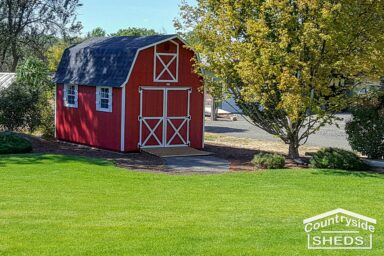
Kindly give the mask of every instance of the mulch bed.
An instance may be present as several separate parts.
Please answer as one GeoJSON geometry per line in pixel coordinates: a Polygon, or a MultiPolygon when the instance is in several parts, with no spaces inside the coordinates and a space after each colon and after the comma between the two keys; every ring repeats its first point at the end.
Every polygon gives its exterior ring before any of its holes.
{"type": "Polygon", "coordinates": [[[75,156],[80,156],[98,158],[109,160],[113,161],[117,166],[122,167],[128,169],[150,171],[166,171],[164,164],[164,160],[158,157],[145,153],[122,153],[99,149],[94,148],[86,146],[54,140],[49,140],[38,137],[23,134],[23,136],[30,140],[33,146],[33,152],[36,153],[55,154],[59,154],[75,156]]]}
{"type": "MultiPolygon", "coordinates": [[[[32,142],[34,153],[58,154],[99,158],[113,161],[117,166],[133,170],[157,172],[170,172],[172,171],[166,168],[165,161],[161,158],[144,152],[138,153],[122,153],[105,150],[94,148],[88,146],[59,141],[52,139],[45,139],[38,137],[24,134],[22,135],[32,142]]],[[[254,155],[262,151],[252,149],[232,147],[218,144],[209,143],[205,145],[204,151],[211,152],[217,157],[228,160],[230,163],[230,171],[254,171],[254,167],[251,162],[254,155]]],[[[287,159],[286,167],[291,168],[300,168],[305,167],[305,165],[301,165],[287,159]]]]}
{"type": "MultiPolygon", "coordinates": [[[[228,160],[230,163],[230,170],[235,171],[253,171],[255,170],[254,166],[251,162],[255,154],[262,153],[268,153],[270,152],[265,152],[258,150],[252,150],[254,149],[232,147],[219,144],[206,144],[204,150],[210,152],[215,153],[216,156],[228,160]]],[[[287,159],[286,162],[286,168],[305,168],[308,167],[304,164],[297,163],[291,160],[287,159]]]]}

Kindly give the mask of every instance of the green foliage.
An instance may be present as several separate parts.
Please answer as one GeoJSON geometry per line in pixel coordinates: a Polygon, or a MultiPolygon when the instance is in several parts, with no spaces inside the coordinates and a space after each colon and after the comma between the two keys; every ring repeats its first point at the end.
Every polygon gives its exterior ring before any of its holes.
{"type": "Polygon", "coordinates": [[[54,99],[54,93],[52,92],[46,92],[43,102],[47,102],[48,104],[49,105],[41,106],[40,108],[40,112],[41,116],[40,123],[39,127],[41,131],[43,136],[49,138],[53,138],[55,134],[55,122],[54,124],[55,118],[55,109],[54,105],[55,103],[53,99],[54,99]]]}
{"type": "Polygon", "coordinates": [[[53,102],[52,98],[53,94],[53,87],[47,67],[44,62],[34,58],[30,58],[17,68],[17,79],[15,83],[0,92],[0,125],[9,130],[22,130],[26,129],[32,132],[39,128],[42,125],[46,127],[52,124],[51,119],[54,116],[51,110],[53,106],[53,102]],[[49,119],[48,115],[52,115],[49,119]],[[48,122],[44,124],[43,122],[48,122]]]}
{"type": "Polygon", "coordinates": [[[50,74],[48,69],[46,63],[34,57],[28,57],[22,64],[18,66],[16,73],[16,78],[17,83],[25,86],[34,90],[38,90],[42,92],[53,88],[53,84],[51,80],[50,74]]]}
{"type": "Polygon", "coordinates": [[[284,168],[285,163],[285,159],[284,156],[277,154],[264,153],[260,153],[256,155],[255,155],[252,161],[256,168],[269,169],[279,169],[284,168]]]}
{"type": "Polygon", "coordinates": [[[353,118],[351,121],[347,122],[345,130],[346,130],[348,136],[348,140],[353,150],[355,150],[373,159],[384,159],[384,95],[381,93],[369,93],[369,94],[361,96],[361,102],[352,107],[351,111],[353,118]]]}
{"type": "Polygon", "coordinates": [[[0,70],[15,71],[19,63],[29,56],[34,56],[43,59],[46,51],[59,36],[65,38],[80,31],[81,27],[81,23],[76,21],[77,11],[78,7],[81,6],[80,0],[46,0],[30,1],[26,0],[14,1],[8,1],[0,0],[0,70]]]}
{"type": "Polygon", "coordinates": [[[345,150],[337,148],[323,148],[316,152],[313,156],[310,161],[311,165],[316,168],[332,169],[351,170],[363,170],[367,168],[367,167],[355,153],[345,150]]]}
{"type": "Polygon", "coordinates": [[[91,31],[87,33],[87,38],[100,37],[104,37],[106,36],[106,32],[103,28],[99,27],[97,27],[91,31]]]}
{"type": "Polygon", "coordinates": [[[290,158],[298,156],[298,147],[306,142],[310,135],[317,132],[321,126],[334,120],[334,113],[344,108],[349,104],[347,94],[349,88],[346,80],[355,79],[357,75],[363,73],[370,78],[376,79],[384,73],[384,35],[382,31],[384,24],[384,6],[382,1],[352,1],[348,0],[334,1],[329,0],[319,1],[308,0],[298,1],[246,1],[242,0],[222,1],[198,0],[196,7],[184,3],[181,7],[181,20],[175,23],[182,31],[193,31],[193,40],[190,40],[190,47],[200,55],[201,62],[196,58],[196,72],[200,73],[209,87],[207,92],[215,92],[214,88],[234,96],[236,103],[255,125],[273,135],[277,136],[290,146],[290,158]]]}
{"type": "Polygon", "coordinates": [[[32,151],[32,144],[26,139],[14,133],[10,132],[0,132],[0,154],[13,154],[24,153],[28,153],[32,151]]]}
{"type": "Polygon", "coordinates": [[[155,35],[159,34],[159,33],[152,29],[143,28],[129,27],[130,28],[123,29],[119,29],[116,33],[112,33],[111,36],[146,36],[155,35]]]}
{"type": "Polygon", "coordinates": [[[56,72],[58,66],[65,49],[68,47],[69,47],[69,43],[67,43],[63,41],[62,41],[53,45],[49,48],[45,54],[45,56],[48,62],[48,70],[51,72],[56,72]]]}
{"type": "Polygon", "coordinates": [[[26,129],[32,126],[32,131],[37,126],[36,122],[39,118],[39,116],[35,116],[36,111],[34,95],[29,92],[22,86],[15,83],[0,92],[0,126],[8,130],[14,131],[26,129]]]}

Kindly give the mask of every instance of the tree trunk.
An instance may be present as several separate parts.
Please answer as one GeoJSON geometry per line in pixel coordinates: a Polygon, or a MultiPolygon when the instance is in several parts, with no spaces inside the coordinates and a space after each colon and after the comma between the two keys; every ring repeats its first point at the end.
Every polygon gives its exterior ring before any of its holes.
{"type": "Polygon", "coordinates": [[[291,159],[296,159],[300,158],[299,151],[299,142],[298,133],[292,133],[289,140],[289,148],[288,157],[291,159]]]}
{"type": "Polygon", "coordinates": [[[12,55],[13,59],[11,69],[11,70],[9,71],[14,72],[16,71],[19,59],[19,56],[17,52],[17,46],[15,41],[14,44],[12,46],[12,55]]]}
{"type": "Polygon", "coordinates": [[[217,120],[216,116],[217,118],[216,113],[216,106],[214,97],[212,97],[211,110],[211,117],[210,115],[211,121],[215,121],[217,120]]]}
{"type": "Polygon", "coordinates": [[[291,143],[290,145],[289,143],[289,147],[288,158],[293,159],[298,159],[300,157],[299,152],[299,146],[294,144],[295,143],[291,143]]]}

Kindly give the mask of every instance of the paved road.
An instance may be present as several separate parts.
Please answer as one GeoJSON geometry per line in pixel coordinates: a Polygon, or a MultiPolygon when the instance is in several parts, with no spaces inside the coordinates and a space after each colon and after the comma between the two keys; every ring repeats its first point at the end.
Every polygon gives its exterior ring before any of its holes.
{"type": "MultiPolygon", "coordinates": [[[[279,139],[252,125],[240,116],[238,121],[206,121],[206,132],[209,132],[244,138],[251,138],[261,140],[266,140],[279,141],[279,139]]],[[[338,128],[334,125],[330,126],[328,125],[324,127],[317,133],[311,136],[306,144],[308,145],[324,147],[337,147],[349,150],[351,149],[348,143],[346,134],[344,129],[345,127],[345,122],[350,119],[350,115],[346,114],[337,115],[345,120],[337,122],[341,128],[338,128]]]]}

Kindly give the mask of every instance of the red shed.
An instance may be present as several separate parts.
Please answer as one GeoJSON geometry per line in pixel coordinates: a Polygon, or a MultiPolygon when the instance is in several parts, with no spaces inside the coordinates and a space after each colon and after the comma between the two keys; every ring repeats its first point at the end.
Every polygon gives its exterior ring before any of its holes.
{"type": "Polygon", "coordinates": [[[189,146],[199,149],[203,148],[204,118],[204,98],[203,85],[200,77],[193,72],[193,52],[185,47],[185,43],[177,35],[159,35],[155,36],[95,38],[66,49],[61,60],[55,77],[56,89],[56,139],[97,147],[110,150],[126,152],[137,151],[142,148],[161,147],[184,147],[189,146]]]}

